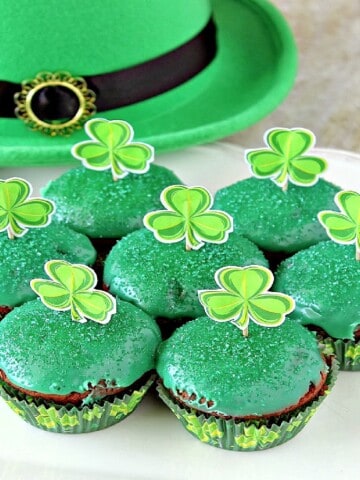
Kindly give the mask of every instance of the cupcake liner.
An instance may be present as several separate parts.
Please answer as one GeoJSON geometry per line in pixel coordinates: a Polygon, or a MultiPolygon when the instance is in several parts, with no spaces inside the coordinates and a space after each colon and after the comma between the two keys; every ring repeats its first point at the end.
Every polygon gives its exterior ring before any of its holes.
{"type": "Polygon", "coordinates": [[[43,430],[60,433],[85,433],[100,430],[114,425],[122,420],[134,411],[155,379],[153,374],[142,387],[124,395],[117,395],[112,398],[109,396],[104,400],[89,406],[85,405],[80,407],[59,405],[54,403],[47,403],[33,397],[22,395],[20,392],[16,391],[4,383],[0,384],[0,395],[11,409],[24,420],[34,426],[43,430]]]}
{"type": "Polygon", "coordinates": [[[318,332],[317,338],[321,348],[324,355],[335,355],[338,361],[341,370],[346,371],[360,371],[360,340],[350,340],[336,339],[322,335],[318,332]]]}
{"type": "Polygon", "coordinates": [[[324,393],[308,404],[292,412],[270,419],[241,421],[241,419],[221,418],[201,413],[197,410],[185,407],[176,403],[165,387],[159,381],[157,388],[160,397],[163,401],[172,411],[185,428],[188,431],[202,442],[220,448],[237,451],[244,451],[265,450],[287,442],[301,431],[311,418],[320,404],[329,393],[335,381],[338,370],[338,365],[336,360],[332,358],[326,382],[326,388],[324,393]]]}

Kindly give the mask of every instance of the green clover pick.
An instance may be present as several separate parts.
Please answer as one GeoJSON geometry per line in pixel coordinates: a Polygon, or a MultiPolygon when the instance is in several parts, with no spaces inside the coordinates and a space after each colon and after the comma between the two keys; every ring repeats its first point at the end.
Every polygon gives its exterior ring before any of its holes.
{"type": "Polygon", "coordinates": [[[304,129],[287,129],[275,128],[266,132],[264,138],[269,149],[261,149],[247,150],[245,156],[246,160],[250,167],[253,174],[258,178],[270,178],[286,192],[289,181],[300,186],[313,186],[318,180],[319,175],[323,173],[327,167],[327,162],[323,159],[306,153],[315,145],[315,136],[311,131],[304,129]]]}
{"type": "Polygon", "coordinates": [[[96,118],[88,121],[85,125],[85,130],[91,140],[81,142],[73,146],[72,151],[72,155],[81,161],[85,167],[95,170],[104,170],[111,169],[114,182],[118,179],[126,176],[129,172],[137,174],[145,173],[150,169],[150,164],[154,159],[154,151],[153,147],[145,143],[139,142],[133,142],[134,132],[130,124],[124,121],[116,120],[110,121],[103,119],[96,118]]]}
{"type": "Polygon", "coordinates": [[[34,227],[38,228],[47,226],[50,222],[51,216],[55,211],[55,207],[52,201],[39,198],[35,198],[29,199],[32,192],[31,184],[23,179],[14,177],[7,180],[0,180],[0,232],[6,230],[10,239],[23,236],[28,231],[29,227],[34,227]]]}
{"type": "Polygon", "coordinates": [[[219,290],[202,290],[198,292],[200,301],[204,308],[207,315],[212,319],[219,322],[230,322],[242,330],[244,336],[248,336],[248,326],[250,320],[265,327],[275,327],[281,325],[285,320],[285,316],[295,308],[295,301],[286,294],[270,292],[266,291],[273,285],[274,277],[270,270],[261,266],[253,265],[245,267],[238,267],[230,266],[219,269],[215,275],[215,280],[220,288],[219,290]]]}
{"type": "Polygon", "coordinates": [[[329,237],[334,241],[341,244],[350,244],[355,243],[356,259],[360,261],[360,194],[353,191],[341,191],[335,195],[335,202],[340,210],[340,213],[331,211],[325,211],[319,212],[318,217],[319,221],[326,230],[329,237]]]}
{"type": "Polygon", "coordinates": [[[109,322],[112,314],[116,312],[116,303],[114,298],[109,293],[93,289],[97,282],[97,277],[93,270],[85,265],[73,264],[60,260],[50,260],[45,265],[45,271],[52,280],[35,279],[31,280],[30,286],[40,298],[44,305],[53,310],[64,311],[70,310],[72,319],[81,323],[85,322],[89,319],[101,324],[105,324],[109,322]]]}
{"type": "Polygon", "coordinates": [[[161,202],[167,210],[160,210],[148,213],[144,218],[144,226],[153,232],[157,240],[164,243],[175,243],[184,240],[187,252],[192,249],[196,250],[202,247],[206,242],[219,244],[227,241],[229,233],[233,231],[233,226],[232,217],[224,212],[215,210],[210,210],[213,203],[212,197],[208,190],[202,187],[187,187],[178,185],[174,185],[164,189],[161,195],[161,202]]]}

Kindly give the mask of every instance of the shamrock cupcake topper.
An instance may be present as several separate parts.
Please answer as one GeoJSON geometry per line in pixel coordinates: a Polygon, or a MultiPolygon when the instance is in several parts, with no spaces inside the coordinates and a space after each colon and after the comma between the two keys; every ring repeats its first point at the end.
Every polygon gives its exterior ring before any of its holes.
{"type": "Polygon", "coordinates": [[[340,191],[335,197],[335,201],[341,212],[327,211],[323,211],[318,214],[318,219],[325,229],[329,237],[334,241],[341,244],[350,244],[355,243],[356,259],[360,262],[360,194],[353,191],[340,191]]]}
{"type": "Polygon", "coordinates": [[[161,202],[167,210],[160,210],[148,213],[144,218],[144,226],[153,232],[157,240],[164,243],[175,243],[185,239],[185,247],[188,251],[192,249],[196,250],[202,247],[206,242],[219,244],[227,241],[229,233],[233,231],[233,224],[231,216],[222,211],[215,210],[211,210],[213,203],[213,199],[209,191],[202,187],[187,187],[178,185],[174,185],[164,189],[161,195],[161,202]]]}
{"type": "Polygon", "coordinates": [[[72,151],[72,155],[81,161],[85,167],[95,170],[104,170],[111,169],[114,181],[124,177],[130,173],[141,174],[147,172],[154,157],[154,151],[153,147],[145,143],[139,142],[133,142],[134,132],[132,126],[126,122],[118,120],[111,121],[96,118],[88,121],[85,125],[85,130],[91,140],[81,142],[73,146],[72,151]]]}
{"type": "Polygon", "coordinates": [[[319,175],[323,173],[327,167],[327,163],[324,159],[311,155],[307,154],[307,151],[314,147],[316,139],[314,134],[309,130],[297,128],[291,129],[274,128],[265,133],[264,139],[269,148],[265,149],[259,149],[247,150],[245,154],[246,160],[250,167],[253,174],[258,178],[269,178],[272,180],[286,192],[289,181],[300,186],[313,186],[318,180],[319,175]]]}
{"type": "Polygon", "coordinates": [[[93,289],[98,281],[95,272],[90,268],[84,265],[76,264],[71,264],[65,261],[59,260],[50,260],[45,265],[45,271],[52,280],[36,279],[31,280],[30,286],[40,298],[44,305],[53,310],[64,311],[70,310],[72,319],[77,322],[84,323],[89,319],[101,324],[105,324],[109,322],[111,317],[116,311],[116,301],[109,293],[93,289]]]}
{"type": "Polygon", "coordinates": [[[261,266],[254,265],[245,267],[230,266],[219,269],[215,275],[215,280],[220,288],[219,290],[199,290],[199,299],[209,317],[217,322],[230,322],[242,330],[244,336],[248,336],[248,328],[250,319],[261,326],[270,327],[277,327],[285,321],[285,316],[295,309],[295,301],[287,295],[280,293],[268,292],[273,283],[274,279],[272,272],[268,269],[261,266]]]}
{"type": "Polygon", "coordinates": [[[23,236],[28,231],[29,227],[45,227],[50,223],[51,217],[55,210],[53,202],[40,198],[35,198],[29,199],[32,193],[32,189],[31,184],[23,179],[14,177],[7,180],[0,180],[0,232],[6,230],[10,239],[23,236]]]}

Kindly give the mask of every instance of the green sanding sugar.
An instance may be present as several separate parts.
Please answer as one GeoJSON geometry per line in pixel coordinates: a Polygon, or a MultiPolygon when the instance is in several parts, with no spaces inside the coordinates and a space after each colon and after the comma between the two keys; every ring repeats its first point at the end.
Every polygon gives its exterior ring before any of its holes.
{"type": "Polygon", "coordinates": [[[117,301],[117,313],[113,315],[109,323],[104,325],[90,321],[83,323],[73,321],[69,311],[64,312],[51,310],[46,307],[37,299],[16,308],[5,317],[0,324],[0,367],[5,373],[10,381],[16,385],[32,391],[48,394],[66,395],[72,392],[85,392],[90,385],[95,386],[101,381],[110,387],[128,387],[154,366],[155,351],[161,338],[159,330],[154,320],[136,307],[125,302],[117,301]]]}
{"type": "Polygon", "coordinates": [[[44,278],[44,265],[46,261],[54,259],[65,260],[71,263],[93,264],[96,258],[96,252],[90,241],[86,236],[72,230],[66,226],[51,224],[44,228],[30,229],[24,236],[10,240],[5,232],[0,234],[0,305],[13,307],[31,299],[36,296],[30,287],[30,281],[34,278],[44,278]]]}
{"type": "Polygon", "coordinates": [[[164,167],[152,165],[147,173],[139,175],[131,174],[117,181],[113,181],[110,171],[94,171],[81,167],[69,171],[55,180],[51,181],[42,191],[43,196],[54,201],[56,205],[56,210],[53,219],[93,238],[119,238],[143,226],[143,217],[147,212],[161,208],[160,195],[163,189],[169,185],[182,183],[174,173],[164,167]]]}
{"type": "Polygon", "coordinates": [[[316,243],[327,238],[326,232],[317,219],[318,212],[322,210],[337,210],[334,200],[334,195],[341,189],[321,179],[313,187],[301,187],[289,183],[286,193],[272,181],[254,178],[249,178],[219,190],[215,197],[214,208],[223,210],[233,216],[235,228],[262,248],[266,250],[292,253],[316,243]]]}
{"type": "Polygon", "coordinates": [[[273,290],[284,292],[292,296],[296,303],[296,308],[289,317],[305,325],[313,325],[319,327],[335,338],[352,339],[355,331],[360,322],[360,262],[355,259],[355,245],[343,245],[337,244],[332,241],[326,241],[318,244],[306,250],[299,252],[282,263],[278,270],[273,290]]]}
{"type": "Polygon", "coordinates": [[[262,253],[254,244],[236,232],[231,233],[227,242],[223,244],[206,244],[200,250],[185,251],[185,242],[169,244],[159,242],[150,231],[143,229],[129,235],[116,244],[105,261],[104,276],[104,281],[112,293],[125,300],[131,301],[151,315],[169,318],[195,318],[202,315],[204,311],[198,299],[198,290],[216,288],[214,277],[215,272],[220,268],[226,266],[242,266],[255,264],[269,266],[262,253]]]}

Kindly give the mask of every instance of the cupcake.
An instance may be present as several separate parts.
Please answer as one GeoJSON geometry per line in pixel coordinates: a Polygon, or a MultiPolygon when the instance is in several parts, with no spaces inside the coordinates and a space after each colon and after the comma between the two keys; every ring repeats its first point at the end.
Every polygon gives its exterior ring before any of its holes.
{"type": "Polygon", "coordinates": [[[139,230],[128,235],[115,245],[106,259],[104,267],[104,283],[110,292],[122,299],[133,303],[155,318],[163,325],[171,329],[186,320],[195,318],[201,315],[203,311],[196,292],[201,288],[211,288],[214,284],[214,272],[224,264],[245,265],[256,263],[267,266],[267,262],[261,251],[251,242],[235,231],[231,233],[232,225],[231,218],[224,212],[211,210],[211,197],[208,191],[202,187],[171,186],[163,191],[162,200],[165,206],[167,198],[177,205],[177,200],[187,198],[187,205],[207,205],[208,208],[200,212],[197,217],[194,213],[190,221],[182,210],[182,201],[171,211],[161,211],[149,213],[145,220],[148,229],[139,230]]]}
{"type": "Polygon", "coordinates": [[[229,450],[246,451],[267,449],[283,443],[292,438],[305,426],[328,391],[334,380],[334,367],[330,368],[320,352],[314,336],[302,326],[284,318],[293,308],[292,298],[265,291],[271,286],[272,276],[270,271],[262,267],[251,266],[244,268],[226,267],[217,272],[217,281],[222,290],[200,292],[200,298],[209,317],[201,317],[186,324],[175,331],[172,336],[160,345],[157,356],[156,367],[160,379],[158,389],[161,398],[188,431],[204,443],[229,450]],[[249,326],[249,319],[255,321],[249,326]]]}
{"type": "Polygon", "coordinates": [[[275,288],[292,296],[296,301],[296,307],[290,318],[317,332],[318,338],[325,351],[335,353],[339,361],[341,370],[360,370],[360,263],[352,243],[359,242],[358,220],[360,212],[360,195],[355,192],[342,192],[336,197],[341,213],[333,212],[321,212],[320,218],[333,241],[322,242],[289,258],[280,265],[276,275],[275,288]]]}
{"type": "Polygon", "coordinates": [[[4,318],[0,325],[1,352],[0,359],[1,395],[13,410],[25,420],[35,426],[48,431],[67,433],[83,433],[101,429],[119,422],[134,410],[152,383],[155,351],[160,340],[160,334],[157,325],[148,315],[129,303],[114,300],[110,295],[92,288],[96,280],[91,270],[83,265],[71,265],[65,262],[53,261],[47,263],[47,270],[52,280],[34,280],[33,287],[41,297],[16,308],[4,318]]]}
{"type": "Polygon", "coordinates": [[[96,251],[87,237],[63,225],[49,224],[55,207],[52,202],[38,198],[27,199],[31,194],[31,185],[25,180],[18,178],[13,178],[0,181],[0,314],[0,318],[13,308],[36,297],[30,286],[30,280],[42,274],[45,262],[53,258],[62,259],[72,262],[79,262],[90,265],[95,261],[96,251]]]}
{"type": "Polygon", "coordinates": [[[241,233],[255,243],[265,252],[275,252],[282,253],[288,256],[319,242],[327,239],[326,233],[317,220],[317,215],[320,210],[335,208],[333,199],[339,188],[322,179],[315,185],[310,188],[304,188],[290,184],[286,194],[270,180],[262,180],[255,178],[249,178],[217,191],[215,198],[215,207],[226,211],[233,216],[235,228],[241,233]]]}
{"type": "Polygon", "coordinates": [[[263,249],[273,265],[283,258],[326,239],[326,234],[317,220],[317,215],[320,210],[335,208],[334,195],[339,191],[338,187],[318,177],[326,168],[326,160],[306,154],[307,150],[315,145],[315,137],[310,131],[302,129],[273,129],[265,134],[265,140],[270,149],[249,150],[245,156],[255,177],[240,181],[218,191],[215,197],[215,207],[226,210],[233,217],[235,228],[263,249]]]}
{"type": "Polygon", "coordinates": [[[74,157],[82,161],[84,166],[70,170],[51,182],[42,189],[43,196],[54,201],[57,207],[54,217],[55,221],[66,225],[90,237],[98,248],[108,250],[107,245],[112,246],[116,240],[141,227],[143,217],[148,211],[155,210],[160,207],[159,197],[163,188],[174,183],[181,183],[172,171],[160,166],[150,165],[154,158],[153,147],[144,143],[132,141],[134,133],[132,127],[124,121],[107,121],[98,118],[88,121],[85,128],[90,140],[75,145],[72,151],[74,157]]]}

